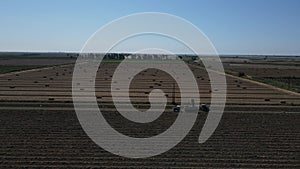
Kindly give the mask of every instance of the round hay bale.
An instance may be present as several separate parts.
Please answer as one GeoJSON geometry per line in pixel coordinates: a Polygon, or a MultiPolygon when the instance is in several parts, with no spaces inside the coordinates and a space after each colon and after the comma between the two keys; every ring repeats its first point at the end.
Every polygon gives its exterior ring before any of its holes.
{"type": "Polygon", "coordinates": [[[281,104],[286,104],[286,101],[285,100],[281,100],[280,103],[281,104]]]}
{"type": "Polygon", "coordinates": [[[56,99],[52,98],[48,98],[49,101],[54,101],[56,99]]]}

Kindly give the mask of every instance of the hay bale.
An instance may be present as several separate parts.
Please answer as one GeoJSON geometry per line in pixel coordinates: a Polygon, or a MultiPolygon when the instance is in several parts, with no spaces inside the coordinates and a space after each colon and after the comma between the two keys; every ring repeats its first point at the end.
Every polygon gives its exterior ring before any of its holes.
{"type": "Polygon", "coordinates": [[[52,98],[48,98],[49,101],[54,101],[56,99],[52,98]]]}
{"type": "Polygon", "coordinates": [[[286,104],[286,101],[285,100],[281,100],[280,103],[281,104],[286,104]]]}

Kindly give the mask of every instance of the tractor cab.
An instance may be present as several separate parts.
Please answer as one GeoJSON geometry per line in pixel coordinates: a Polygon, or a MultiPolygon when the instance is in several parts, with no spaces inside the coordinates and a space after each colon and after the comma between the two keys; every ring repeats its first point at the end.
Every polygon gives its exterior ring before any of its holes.
{"type": "Polygon", "coordinates": [[[180,112],[181,108],[179,105],[175,105],[173,108],[173,112],[177,112],[175,113],[180,112]]]}
{"type": "Polygon", "coordinates": [[[199,108],[200,110],[205,112],[209,112],[210,109],[209,108],[206,104],[201,104],[199,108]]]}

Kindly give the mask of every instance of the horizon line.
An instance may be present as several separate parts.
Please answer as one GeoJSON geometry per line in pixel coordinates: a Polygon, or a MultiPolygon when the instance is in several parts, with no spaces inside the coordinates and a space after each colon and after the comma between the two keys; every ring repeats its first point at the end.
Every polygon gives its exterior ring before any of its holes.
{"type": "MultiPolygon", "coordinates": [[[[219,56],[289,56],[300,57],[300,54],[262,54],[257,54],[239,53],[218,53],[219,56]]],[[[78,51],[1,51],[0,49],[0,53],[54,53],[52,54],[59,53],[63,53],[67,54],[70,53],[75,54],[79,54],[82,52],[78,51]]],[[[153,55],[166,54],[164,53],[141,53],[127,52],[123,51],[125,52],[109,52],[109,54],[144,54],[153,55]]],[[[173,55],[196,55],[193,53],[177,53],[173,55]]],[[[100,54],[104,54],[104,52],[91,52],[89,53],[100,54]]],[[[209,54],[198,54],[201,55],[211,55],[209,54]]]]}

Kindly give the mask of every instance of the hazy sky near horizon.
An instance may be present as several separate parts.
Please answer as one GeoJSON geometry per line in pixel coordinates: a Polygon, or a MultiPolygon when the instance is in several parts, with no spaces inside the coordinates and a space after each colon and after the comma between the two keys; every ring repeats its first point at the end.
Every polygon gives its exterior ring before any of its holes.
{"type": "Polygon", "coordinates": [[[169,13],[184,18],[192,23],[205,33],[214,45],[220,54],[289,54],[300,55],[300,0],[219,0],[208,0],[204,1],[198,0],[117,0],[47,0],[43,1],[39,0],[0,0],[0,51],[55,51],[59,52],[66,51],[80,51],[86,41],[91,35],[101,27],[113,20],[126,15],[139,12],[158,12],[169,13]]]}

